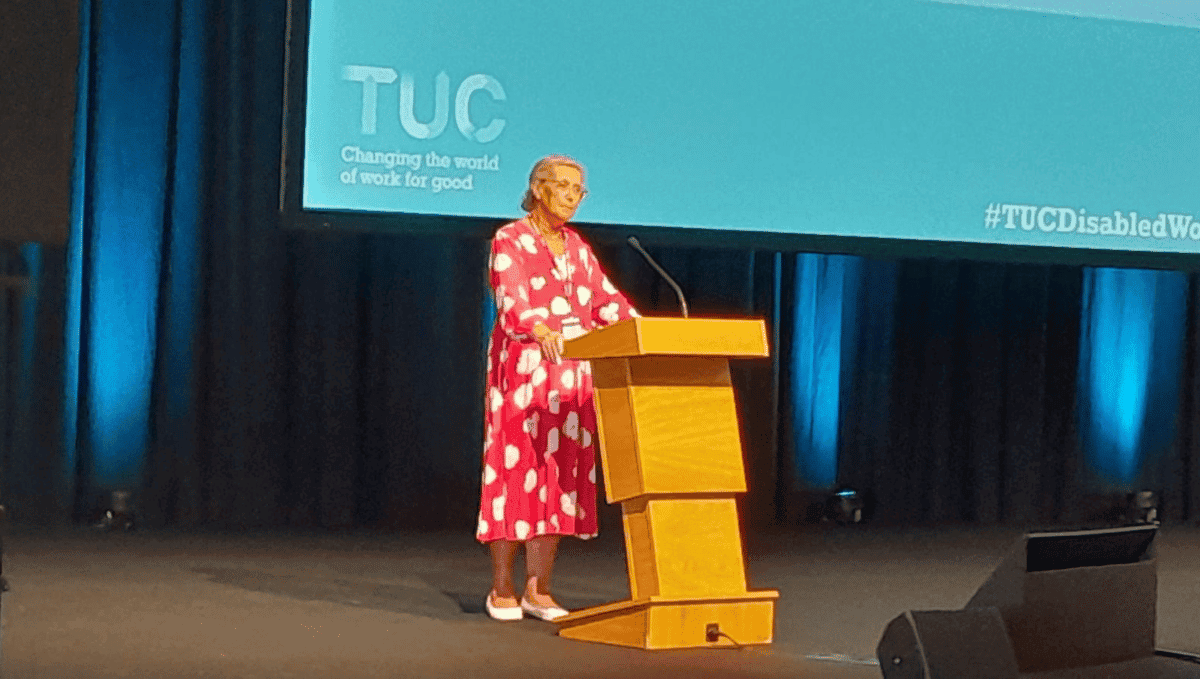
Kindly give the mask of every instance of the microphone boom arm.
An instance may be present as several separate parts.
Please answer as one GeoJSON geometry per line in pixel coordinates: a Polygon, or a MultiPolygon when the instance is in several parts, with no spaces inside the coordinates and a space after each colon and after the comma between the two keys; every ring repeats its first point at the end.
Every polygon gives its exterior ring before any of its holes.
{"type": "Polygon", "coordinates": [[[631,235],[626,241],[641,254],[657,273],[659,273],[673,289],[678,299],[684,319],[688,318],[688,307],[683,293],[680,287],[673,279],[641,246],[637,238],[631,235]]]}

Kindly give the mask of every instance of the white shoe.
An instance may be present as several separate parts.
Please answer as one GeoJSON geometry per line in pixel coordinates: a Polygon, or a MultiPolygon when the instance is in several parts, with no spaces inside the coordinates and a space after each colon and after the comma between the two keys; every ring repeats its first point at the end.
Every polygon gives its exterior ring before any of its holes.
{"type": "Polygon", "coordinates": [[[539,605],[533,603],[523,596],[520,603],[520,608],[532,616],[545,621],[553,621],[564,616],[568,615],[568,611],[555,605],[539,605]]]}
{"type": "Polygon", "coordinates": [[[497,606],[493,604],[493,600],[494,590],[487,595],[485,602],[486,611],[491,618],[501,621],[517,621],[523,618],[522,606],[497,606]]]}

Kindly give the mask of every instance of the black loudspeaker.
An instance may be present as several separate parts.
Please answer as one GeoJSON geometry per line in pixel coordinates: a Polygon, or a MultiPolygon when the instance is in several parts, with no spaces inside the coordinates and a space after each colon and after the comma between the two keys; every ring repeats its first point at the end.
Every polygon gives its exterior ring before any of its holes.
{"type": "Polygon", "coordinates": [[[79,0],[1,0],[0,5],[0,189],[0,240],[18,243],[29,241],[63,245],[68,238],[71,214],[73,150],[80,44],[79,0]]]}
{"type": "Polygon", "coordinates": [[[1019,673],[999,609],[989,607],[950,611],[909,611],[889,623],[877,648],[877,654],[884,677],[890,679],[1018,679],[1019,673]]]}
{"type": "Polygon", "coordinates": [[[967,604],[967,608],[994,607],[1000,610],[1021,673],[1100,665],[1148,657],[1154,655],[1157,578],[1153,542],[1156,532],[1155,524],[1101,530],[1033,533],[1023,537],[967,604]]]}
{"type": "Polygon", "coordinates": [[[1157,584],[1153,544],[1157,525],[1142,525],[1108,529],[1031,533],[1023,537],[961,611],[909,612],[890,622],[877,648],[881,669],[887,679],[951,677],[1014,677],[1041,672],[1060,672],[1103,665],[1117,673],[1121,663],[1159,667],[1163,660],[1154,658],[1157,584]]]}

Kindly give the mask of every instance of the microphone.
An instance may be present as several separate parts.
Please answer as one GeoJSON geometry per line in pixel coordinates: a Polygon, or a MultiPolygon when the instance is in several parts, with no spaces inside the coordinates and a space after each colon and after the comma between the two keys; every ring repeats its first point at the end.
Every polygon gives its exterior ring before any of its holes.
{"type": "Polygon", "coordinates": [[[682,316],[686,319],[688,316],[688,308],[682,291],[679,286],[672,278],[641,246],[637,238],[633,236],[629,236],[627,242],[644,257],[649,264],[659,273],[673,289],[677,295],[682,312],[682,316]]]}

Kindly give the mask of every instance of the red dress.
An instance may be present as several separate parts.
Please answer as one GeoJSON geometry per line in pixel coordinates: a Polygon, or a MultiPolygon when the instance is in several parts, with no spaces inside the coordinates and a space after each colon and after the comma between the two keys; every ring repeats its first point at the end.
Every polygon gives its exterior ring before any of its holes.
{"type": "Polygon", "coordinates": [[[565,255],[555,258],[537,231],[523,219],[498,228],[493,240],[489,265],[491,287],[495,294],[497,317],[488,348],[483,479],[477,537],[482,543],[500,539],[520,541],[541,535],[573,535],[585,539],[597,536],[596,498],[596,432],[590,363],[565,359],[556,365],[544,359],[531,331],[538,321],[570,338],[638,314],[623,295],[612,286],[586,242],[569,227],[564,227],[565,255]]]}

